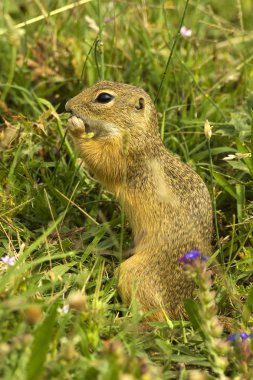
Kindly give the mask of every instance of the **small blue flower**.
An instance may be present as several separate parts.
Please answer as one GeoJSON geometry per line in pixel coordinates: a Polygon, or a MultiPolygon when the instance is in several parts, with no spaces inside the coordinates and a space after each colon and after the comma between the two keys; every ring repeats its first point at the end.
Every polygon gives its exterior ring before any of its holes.
{"type": "Polygon", "coordinates": [[[196,251],[192,250],[190,251],[179,258],[179,262],[185,263],[189,263],[195,261],[196,259],[200,257],[201,261],[207,261],[208,259],[208,257],[204,255],[201,255],[201,251],[196,251]]]}
{"type": "Polygon", "coordinates": [[[249,334],[245,332],[242,332],[238,333],[234,333],[227,337],[227,340],[233,342],[237,341],[240,337],[243,340],[245,340],[249,338],[253,337],[253,334],[249,334]]]}

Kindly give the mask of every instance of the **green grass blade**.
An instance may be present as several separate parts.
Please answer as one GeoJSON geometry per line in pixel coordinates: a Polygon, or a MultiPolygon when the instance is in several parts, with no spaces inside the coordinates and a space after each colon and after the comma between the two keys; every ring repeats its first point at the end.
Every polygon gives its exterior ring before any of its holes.
{"type": "Polygon", "coordinates": [[[199,309],[198,305],[194,300],[190,299],[186,299],[184,302],[184,305],[188,316],[195,330],[199,332],[203,339],[205,338],[201,328],[201,324],[200,321],[201,321],[199,313],[199,309]]]}
{"type": "Polygon", "coordinates": [[[229,182],[225,179],[223,175],[217,172],[213,172],[213,175],[215,179],[219,186],[221,186],[224,190],[225,191],[229,194],[234,198],[237,200],[237,196],[235,191],[234,190],[233,186],[229,184],[229,182]]]}
{"type": "MultiPolygon", "coordinates": [[[[243,143],[238,139],[236,139],[236,143],[239,153],[249,155],[249,151],[243,143]]],[[[251,176],[253,179],[253,166],[252,157],[246,157],[243,159],[249,170],[251,176]]]]}
{"type": "Polygon", "coordinates": [[[236,184],[237,203],[237,215],[238,223],[242,223],[244,218],[245,200],[245,186],[242,184],[236,184]]]}
{"type": "Polygon", "coordinates": [[[62,215],[50,226],[49,226],[47,230],[22,253],[19,257],[15,265],[11,267],[9,267],[7,272],[0,278],[0,292],[4,290],[6,287],[11,278],[15,277],[15,278],[22,273],[24,273],[26,269],[26,267],[27,266],[21,264],[30,254],[42,244],[49,235],[55,230],[57,226],[61,221],[64,215],[62,215]],[[19,265],[21,263],[20,268],[19,265]]]}
{"type": "Polygon", "coordinates": [[[54,303],[50,308],[46,316],[35,332],[34,340],[32,344],[30,359],[27,366],[26,371],[26,380],[36,380],[40,378],[42,374],[45,361],[50,343],[53,337],[53,330],[57,313],[57,303],[54,303]]]}

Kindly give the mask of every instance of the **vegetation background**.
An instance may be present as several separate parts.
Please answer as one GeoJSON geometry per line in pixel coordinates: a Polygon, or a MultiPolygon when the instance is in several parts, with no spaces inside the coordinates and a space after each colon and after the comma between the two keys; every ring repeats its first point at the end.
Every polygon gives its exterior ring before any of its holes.
{"type": "MultiPolygon", "coordinates": [[[[162,139],[167,147],[195,169],[205,181],[210,190],[215,211],[215,228],[213,261],[219,272],[208,295],[218,304],[220,314],[230,317],[234,331],[246,331],[250,338],[252,321],[253,297],[252,279],[253,275],[253,218],[253,156],[252,119],[253,97],[253,4],[251,0],[208,1],[158,0],[106,1],[84,0],[75,3],[67,0],[1,0],[0,7],[0,186],[0,324],[0,379],[122,379],[196,379],[215,378],[252,379],[252,342],[244,339],[222,353],[222,347],[228,345],[225,332],[202,331],[194,317],[196,304],[190,303],[188,309],[191,321],[168,321],[155,324],[149,332],[140,333],[141,317],[134,302],[130,309],[125,309],[118,298],[113,273],[118,259],[101,257],[99,251],[116,251],[132,243],[129,228],[112,196],[90,177],[77,157],[65,129],[67,115],[64,111],[64,103],[83,88],[102,78],[129,83],[142,87],[156,100],[162,139]],[[204,134],[204,122],[207,118],[213,127],[211,138],[204,134]],[[222,365],[217,358],[223,355],[227,358],[222,365]],[[192,32],[179,32],[183,25],[192,32]]],[[[216,312],[214,305],[203,323],[212,322],[216,312]]],[[[208,311],[208,302],[204,301],[202,309],[208,311]]]]}

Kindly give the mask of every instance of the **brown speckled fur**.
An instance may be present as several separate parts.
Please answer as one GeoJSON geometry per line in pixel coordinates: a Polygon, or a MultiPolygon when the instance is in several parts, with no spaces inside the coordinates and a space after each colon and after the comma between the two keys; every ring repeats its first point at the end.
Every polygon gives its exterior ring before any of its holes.
{"type": "Polygon", "coordinates": [[[124,203],[124,208],[132,228],[135,244],[134,255],[121,263],[117,271],[119,292],[126,305],[131,303],[132,294],[136,294],[142,312],[156,311],[147,318],[151,320],[164,320],[164,312],[172,319],[177,319],[184,315],[183,300],[191,296],[194,286],[187,278],[178,262],[178,258],[190,250],[200,250],[205,254],[211,253],[212,211],[209,193],[201,178],[188,166],[166,150],[160,139],[155,108],[151,98],[140,88],[120,83],[102,81],[83,91],[67,103],[66,109],[76,116],[83,119],[87,128],[91,125],[90,129],[95,132],[94,138],[87,138],[84,129],[76,129],[70,124],[70,129],[81,156],[89,168],[102,183],[115,194],[120,203],[124,203]],[[94,100],[102,91],[114,95],[113,100],[105,104],[98,103],[94,100]],[[111,131],[111,127],[116,130],[116,134],[111,131]]]}

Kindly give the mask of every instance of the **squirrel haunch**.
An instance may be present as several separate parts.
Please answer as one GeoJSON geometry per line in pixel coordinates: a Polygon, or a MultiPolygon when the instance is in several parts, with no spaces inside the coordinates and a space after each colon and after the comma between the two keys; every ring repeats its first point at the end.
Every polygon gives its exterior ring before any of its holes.
{"type": "Polygon", "coordinates": [[[156,111],[153,102],[147,93],[141,89],[130,85],[105,81],[101,81],[82,92],[67,102],[66,109],[74,115],[69,119],[68,126],[81,156],[96,178],[115,194],[120,203],[124,205],[124,209],[129,220],[133,233],[135,245],[132,256],[119,265],[117,271],[119,292],[125,304],[130,304],[132,297],[136,296],[142,312],[155,311],[148,316],[147,320],[161,320],[165,318],[164,311],[172,320],[184,316],[183,300],[193,295],[194,285],[187,278],[177,259],[190,250],[200,250],[205,254],[210,253],[212,232],[212,209],[209,193],[203,181],[191,168],[165,149],[159,134],[156,111]]]}

